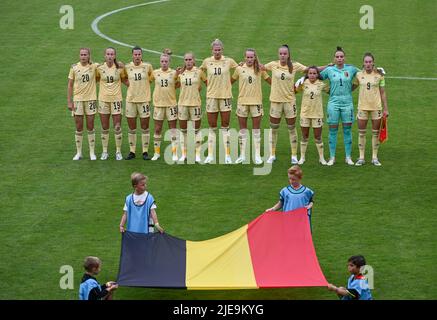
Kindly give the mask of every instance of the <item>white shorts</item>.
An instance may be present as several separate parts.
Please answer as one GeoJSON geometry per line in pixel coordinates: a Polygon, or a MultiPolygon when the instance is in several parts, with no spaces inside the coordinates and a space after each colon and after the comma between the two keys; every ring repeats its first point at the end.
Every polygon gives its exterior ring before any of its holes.
{"type": "Polygon", "coordinates": [[[122,113],[122,101],[112,102],[107,102],[99,101],[99,105],[98,109],[100,114],[106,114],[117,115],[122,113]]]}
{"type": "Polygon", "coordinates": [[[92,115],[96,114],[96,102],[97,101],[94,100],[90,101],[75,101],[73,102],[74,106],[73,115],[83,116],[84,114],[87,115],[92,115]]]}
{"type": "Polygon", "coordinates": [[[223,99],[207,98],[206,105],[206,111],[210,113],[223,112],[231,111],[232,107],[232,100],[231,98],[227,99],[223,99]]]}
{"type": "Polygon", "coordinates": [[[136,102],[126,102],[126,111],[125,113],[127,118],[135,118],[139,115],[140,118],[149,118],[150,116],[150,102],[134,103],[136,102]]]}

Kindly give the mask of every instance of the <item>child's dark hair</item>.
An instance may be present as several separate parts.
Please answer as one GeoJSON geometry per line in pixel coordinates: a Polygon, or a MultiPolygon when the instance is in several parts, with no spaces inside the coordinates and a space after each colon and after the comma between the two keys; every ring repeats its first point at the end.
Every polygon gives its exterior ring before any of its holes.
{"type": "Polygon", "coordinates": [[[322,78],[319,70],[317,66],[313,65],[314,66],[309,66],[307,69],[307,70],[305,74],[305,79],[308,79],[308,74],[310,69],[312,69],[316,70],[318,76],[317,79],[322,80],[322,78]]]}
{"type": "Polygon", "coordinates": [[[353,256],[348,259],[348,262],[353,264],[358,267],[361,268],[361,267],[366,265],[366,261],[364,257],[365,256],[359,255],[355,255],[357,256],[353,256]]]}

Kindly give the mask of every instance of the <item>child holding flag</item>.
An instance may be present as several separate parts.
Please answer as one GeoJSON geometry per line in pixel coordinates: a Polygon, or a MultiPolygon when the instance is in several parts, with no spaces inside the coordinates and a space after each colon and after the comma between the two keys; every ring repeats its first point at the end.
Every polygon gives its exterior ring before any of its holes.
{"type": "Polygon", "coordinates": [[[131,180],[134,192],[126,197],[123,213],[119,226],[121,234],[126,231],[149,234],[149,223],[153,222],[152,228],[155,227],[159,232],[163,233],[164,231],[158,222],[158,218],[155,210],[156,206],[153,196],[148,192],[146,190],[147,177],[141,173],[134,172],[131,176],[131,180]]]}
{"type": "Polygon", "coordinates": [[[103,285],[100,285],[97,281],[95,277],[101,270],[102,261],[97,257],[89,256],[85,258],[84,265],[85,273],[82,279],[79,290],[79,300],[112,300],[113,291],[117,289],[118,285],[114,282],[110,281],[103,285]]]}
{"type": "Polygon", "coordinates": [[[328,290],[333,291],[343,300],[372,300],[372,296],[367,280],[361,273],[361,268],[366,265],[365,258],[361,255],[356,255],[358,256],[353,256],[348,259],[348,270],[351,275],[348,280],[347,288],[341,287],[336,287],[335,285],[331,284],[328,285],[328,290]]]}
{"type": "Polygon", "coordinates": [[[294,165],[288,169],[288,173],[289,185],[283,188],[280,192],[280,198],[278,202],[272,207],[266,210],[266,212],[271,211],[276,211],[282,208],[283,212],[294,210],[298,208],[305,207],[308,211],[309,222],[311,228],[311,209],[313,205],[313,200],[314,192],[307,187],[301,184],[303,173],[302,169],[298,165],[294,165]]]}

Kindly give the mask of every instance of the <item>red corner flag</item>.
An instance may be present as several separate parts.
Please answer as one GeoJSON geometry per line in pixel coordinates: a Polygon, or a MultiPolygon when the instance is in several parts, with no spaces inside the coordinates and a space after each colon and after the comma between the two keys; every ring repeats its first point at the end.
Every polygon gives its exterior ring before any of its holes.
{"type": "Polygon", "coordinates": [[[381,143],[385,142],[388,138],[388,120],[386,115],[384,115],[381,120],[381,124],[379,134],[379,140],[381,143]]]}

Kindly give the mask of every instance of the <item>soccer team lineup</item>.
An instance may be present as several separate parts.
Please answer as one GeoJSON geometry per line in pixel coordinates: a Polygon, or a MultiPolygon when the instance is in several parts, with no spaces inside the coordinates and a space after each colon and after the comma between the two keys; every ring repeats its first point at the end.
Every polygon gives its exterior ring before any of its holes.
{"type": "Polygon", "coordinates": [[[137,117],[139,119],[143,160],[157,161],[161,156],[161,147],[163,123],[166,119],[170,130],[172,161],[183,162],[187,160],[187,121],[193,121],[195,130],[195,163],[201,163],[201,131],[202,103],[200,93],[204,84],[206,88],[206,108],[208,123],[208,151],[204,164],[215,162],[215,153],[219,114],[221,122],[220,129],[225,153],[224,164],[245,163],[249,131],[247,127],[248,118],[251,117],[255,164],[259,165],[263,163],[261,155],[261,120],[264,114],[262,91],[262,79],[270,86],[270,128],[268,140],[269,151],[265,162],[272,164],[276,159],[276,147],[281,119],[285,118],[289,134],[291,153],[291,164],[304,164],[310,130],[312,126],[320,164],[331,166],[335,164],[338,127],[342,123],[345,152],[345,162],[349,165],[361,166],[365,163],[366,131],[370,118],[372,135],[372,165],[381,166],[378,156],[379,142],[385,140],[380,131],[386,134],[384,123],[389,114],[385,89],[384,68],[376,68],[373,55],[369,51],[363,55],[363,69],[345,63],[345,52],[340,46],[333,51],[334,63],[324,66],[306,66],[292,60],[289,46],[285,44],[278,48],[278,60],[263,64],[258,59],[255,49],[249,48],[244,51],[244,60],[238,64],[235,60],[223,55],[224,47],[222,41],[216,39],[211,44],[212,56],[206,59],[197,67],[194,53],[188,51],[183,57],[184,65],[171,69],[171,49],[165,48],[160,56],[160,66],[154,69],[150,63],[142,62],[143,49],[138,46],[132,48],[132,61],[126,64],[117,61],[116,48],[106,47],[104,54],[105,61],[101,64],[91,63],[91,51],[88,47],[79,49],[80,62],[72,65],[68,77],[68,108],[75,117],[76,129],[75,138],[77,151],[72,160],[83,159],[82,151],[84,122],[85,115],[90,159],[96,161],[94,119],[96,112],[100,114],[102,151],[100,159],[107,160],[109,156],[108,150],[110,122],[112,116],[116,149],[115,160],[123,160],[121,149],[123,139],[122,130],[122,116],[123,112],[122,83],[128,87],[125,102],[125,112],[128,128],[129,154],[123,159],[130,160],[136,158],[137,138],[137,117]],[[232,95],[232,84],[238,82],[238,95],[236,111],[239,125],[238,139],[239,158],[232,160],[229,128],[233,102],[232,95]],[[352,159],[352,124],[354,120],[354,112],[352,92],[359,87],[358,114],[359,144],[359,157],[355,163],[352,159]],[[322,130],[324,123],[323,93],[329,96],[327,107],[327,122],[329,126],[329,160],[325,160],[322,130]],[[153,157],[149,157],[150,132],[149,125],[152,113],[154,122],[153,145],[153,157]],[[300,108],[300,158],[298,159],[298,133],[296,120],[300,108]],[[296,93],[302,93],[302,101],[299,109],[296,105],[296,93]],[[303,73],[302,77],[295,81],[295,73],[303,73]],[[99,86],[98,100],[96,93],[97,82],[99,86]],[[154,90],[151,94],[151,83],[154,83],[154,90]],[[180,90],[178,101],[176,90],[180,90]],[[180,148],[181,157],[177,157],[180,148]]]}

